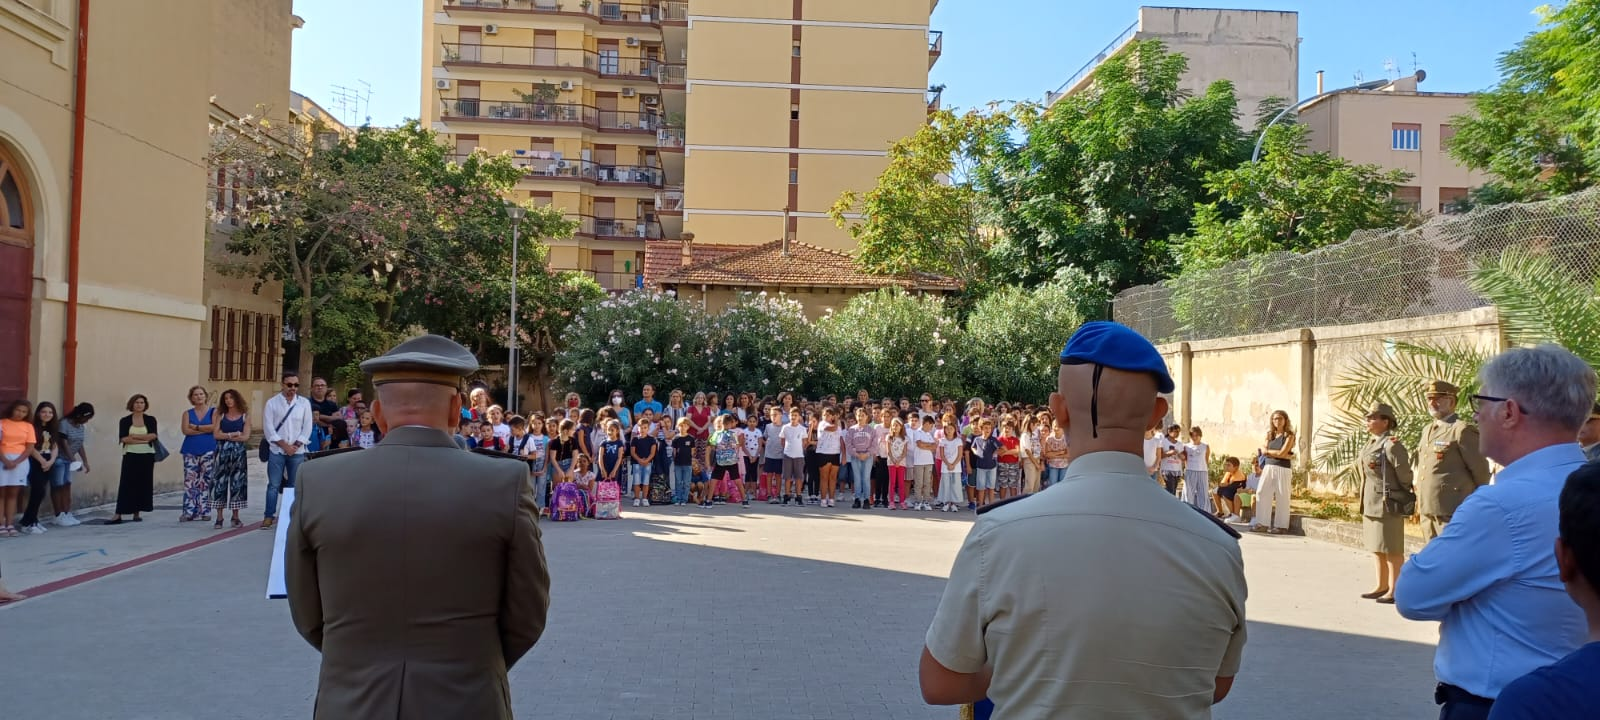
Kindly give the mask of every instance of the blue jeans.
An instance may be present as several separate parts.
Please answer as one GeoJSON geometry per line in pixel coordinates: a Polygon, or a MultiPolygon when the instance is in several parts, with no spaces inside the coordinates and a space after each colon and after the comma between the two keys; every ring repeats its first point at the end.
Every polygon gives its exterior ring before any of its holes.
{"type": "Polygon", "coordinates": [[[677,504],[683,504],[688,502],[692,475],[692,466],[686,466],[672,465],[672,494],[673,502],[677,504]]]}
{"type": "Polygon", "coordinates": [[[265,518],[275,518],[281,489],[293,489],[299,466],[305,461],[306,454],[302,452],[294,455],[286,455],[274,452],[269,455],[267,472],[268,478],[265,513],[265,518]]]}
{"type": "Polygon", "coordinates": [[[546,498],[551,473],[546,460],[546,467],[531,473],[531,477],[536,501],[536,506],[542,510],[547,508],[546,498]]]}
{"type": "Polygon", "coordinates": [[[870,498],[872,486],[871,479],[874,461],[871,457],[865,460],[856,459],[852,454],[849,461],[853,483],[853,498],[860,500],[866,500],[870,498]]]}
{"type": "Polygon", "coordinates": [[[996,486],[997,473],[998,467],[994,468],[974,468],[973,473],[974,476],[973,485],[976,490],[994,490],[996,486]]]}
{"type": "Polygon", "coordinates": [[[1067,472],[1067,468],[1055,468],[1046,466],[1045,471],[1045,478],[1043,487],[1049,487],[1065,480],[1067,472]]]}
{"type": "Polygon", "coordinates": [[[650,483],[650,478],[653,464],[638,464],[636,463],[631,465],[630,475],[631,481],[631,487],[635,487],[642,486],[648,488],[650,483]]]}

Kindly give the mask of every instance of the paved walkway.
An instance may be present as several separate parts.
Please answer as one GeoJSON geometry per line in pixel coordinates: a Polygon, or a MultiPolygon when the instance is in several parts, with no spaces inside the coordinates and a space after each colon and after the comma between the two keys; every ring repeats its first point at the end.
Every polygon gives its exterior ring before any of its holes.
{"type": "MultiPolygon", "coordinates": [[[[969,527],[968,516],[759,507],[750,510],[624,509],[624,521],[543,525],[555,584],[550,630],[511,675],[517,717],[630,718],[955,718],[955,709],[923,706],[916,687],[916,657],[955,550],[969,527]]],[[[3,703],[16,717],[137,718],[305,718],[310,712],[318,656],[293,632],[284,603],[262,599],[271,538],[265,532],[242,532],[230,538],[0,608],[0,677],[13,679],[3,703]]],[[[1243,539],[1252,590],[1250,640],[1235,693],[1217,710],[1217,718],[1430,718],[1434,626],[1403,621],[1390,608],[1354,597],[1369,588],[1372,561],[1362,553],[1306,539],[1254,536],[1243,539]]],[[[31,582],[13,580],[13,561],[35,541],[64,543],[51,549],[105,548],[108,560],[134,544],[148,551],[162,537],[190,542],[211,532],[172,523],[177,511],[157,511],[151,520],[134,526],[80,528],[0,542],[8,584],[24,590],[31,582]]],[[[55,578],[24,557],[18,578],[55,578]]]]}

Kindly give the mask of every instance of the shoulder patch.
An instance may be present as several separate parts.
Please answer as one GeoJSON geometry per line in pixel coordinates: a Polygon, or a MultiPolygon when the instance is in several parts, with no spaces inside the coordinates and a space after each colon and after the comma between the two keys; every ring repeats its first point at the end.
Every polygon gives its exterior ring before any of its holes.
{"type": "Polygon", "coordinates": [[[1235,529],[1222,520],[1211,513],[1195,506],[1183,503],[1188,507],[1201,515],[1210,521],[1236,540],[1241,538],[1241,534],[1235,529]]]}
{"type": "Polygon", "coordinates": [[[976,515],[981,515],[997,508],[1031,497],[1031,494],[1018,495],[1019,496],[998,501],[979,507],[976,511],[976,515]]]}
{"type": "Polygon", "coordinates": [[[356,446],[332,449],[309,453],[306,458],[306,462],[336,455],[362,450],[363,448],[356,446]]]}

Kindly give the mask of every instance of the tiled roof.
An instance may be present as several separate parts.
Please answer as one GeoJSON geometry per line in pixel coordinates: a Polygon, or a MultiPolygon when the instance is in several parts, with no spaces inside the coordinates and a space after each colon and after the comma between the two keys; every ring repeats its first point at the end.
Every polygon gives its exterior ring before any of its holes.
{"type": "MultiPolygon", "coordinates": [[[[645,287],[657,287],[661,278],[682,268],[682,242],[677,240],[646,240],[645,255],[642,267],[643,283],[645,287]]],[[[692,262],[700,262],[716,258],[752,247],[747,245],[695,243],[691,242],[692,262]]]]}
{"type": "Polygon", "coordinates": [[[879,275],[860,271],[852,257],[844,253],[790,240],[786,253],[782,239],[760,245],[742,247],[738,252],[724,253],[701,260],[697,254],[694,264],[679,267],[657,278],[657,283],[747,287],[762,286],[880,288],[894,285],[917,290],[959,290],[959,281],[946,277],[921,273],[904,276],[879,275]]]}

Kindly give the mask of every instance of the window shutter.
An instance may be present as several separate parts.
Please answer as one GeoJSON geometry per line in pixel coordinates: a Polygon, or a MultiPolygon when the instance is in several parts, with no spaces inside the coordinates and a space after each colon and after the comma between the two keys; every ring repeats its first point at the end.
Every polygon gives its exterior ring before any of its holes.
{"type": "Polygon", "coordinates": [[[211,345],[209,352],[209,379],[214,381],[221,380],[219,363],[221,350],[221,341],[220,336],[222,328],[221,309],[213,305],[211,313],[210,339],[211,345]]]}
{"type": "Polygon", "coordinates": [[[227,327],[225,333],[225,380],[233,381],[240,379],[238,372],[236,339],[237,311],[230,308],[227,312],[227,327]]]}
{"type": "Polygon", "coordinates": [[[255,381],[267,381],[267,375],[264,368],[265,352],[264,342],[266,315],[256,315],[254,345],[255,351],[253,355],[255,381]]]}

